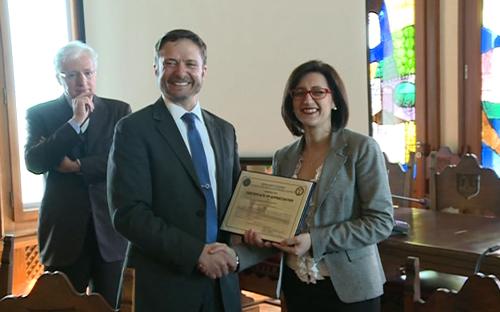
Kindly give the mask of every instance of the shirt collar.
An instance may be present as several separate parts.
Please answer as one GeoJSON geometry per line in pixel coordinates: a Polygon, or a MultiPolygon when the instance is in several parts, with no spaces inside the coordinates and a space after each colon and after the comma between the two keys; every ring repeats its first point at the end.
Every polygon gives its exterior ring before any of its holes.
{"type": "Polygon", "coordinates": [[[166,106],[169,111],[174,119],[175,120],[181,120],[181,117],[186,113],[193,113],[197,116],[198,120],[202,122],[204,125],[204,120],[203,120],[201,107],[199,101],[196,104],[192,110],[193,111],[188,111],[186,110],[180,105],[167,101],[165,101],[166,106]]]}

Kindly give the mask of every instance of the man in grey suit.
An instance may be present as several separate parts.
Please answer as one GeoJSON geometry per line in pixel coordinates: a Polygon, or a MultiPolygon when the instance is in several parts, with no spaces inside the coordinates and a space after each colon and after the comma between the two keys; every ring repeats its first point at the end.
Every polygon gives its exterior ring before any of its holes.
{"type": "Polygon", "coordinates": [[[73,41],[61,48],[56,55],[54,62],[58,81],[64,88],[64,94],[57,99],[31,107],[27,112],[28,137],[25,149],[25,158],[27,169],[36,174],[44,174],[46,179],[45,190],[40,209],[38,235],[41,260],[47,271],[64,271],[78,292],[84,292],[89,284],[92,290],[101,293],[112,306],[116,304],[117,293],[127,241],[112,228],[106,196],[106,174],[108,154],[112,142],[114,127],[120,118],[130,113],[130,106],[124,102],[95,96],[97,59],[97,55],[91,47],[79,41],[73,41]]]}
{"type": "Polygon", "coordinates": [[[224,246],[229,243],[229,234],[218,231],[218,226],[227,206],[240,170],[235,131],[231,124],[201,108],[198,98],[207,69],[206,60],[206,45],[199,36],[188,30],[179,29],[168,32],[156,43],[154,71],[162,94],[156,102],[121,120],[116,128],[108,169],[108,196],[115,229],[130,241],[127,265],[135,269],[135,311],[241,311],[238,277],[234,272],[237,267],[238,259],[233,250],[224,246]],[[213,247],[224,248],[226,252],[209,252],[213,247]]]}

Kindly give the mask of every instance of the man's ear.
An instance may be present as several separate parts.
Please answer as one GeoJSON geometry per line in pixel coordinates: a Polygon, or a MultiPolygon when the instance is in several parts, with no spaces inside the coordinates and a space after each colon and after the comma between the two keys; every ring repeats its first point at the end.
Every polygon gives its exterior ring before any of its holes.
{"type": "Polygon", "coordinates": [[[205,78],[207,71],[207,65],[203,65],[202,72],[202,78],[205,78]]]}
{"type": "Polygon", "coordinates": [[[158,67],[156,63],[152,65],[154,66],[153,67],[155,76],[158,76],[158,67]]]}

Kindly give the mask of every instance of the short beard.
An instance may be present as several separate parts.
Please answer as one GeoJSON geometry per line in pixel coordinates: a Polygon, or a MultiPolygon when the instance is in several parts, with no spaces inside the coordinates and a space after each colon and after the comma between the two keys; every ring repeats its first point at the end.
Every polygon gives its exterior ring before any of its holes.
{"type": "Polygon", "coordinates": [[[171,94],[168,90],[167,84],[162,83],[161,86],[161,90],[166,98],[170,100],[172,103],[176,103],[183,104],[190,98],[195,96],[200,93],[202,87],[202,83],[195,83],[189,95],[175,95],[171,94]]]}
{"type": "Polygon", "coordinates": [[[187,100],[190,96],[173,96],[166,92],[164,92],[164,93],[169,100],[173,103],[182,103],[187,100]]]}

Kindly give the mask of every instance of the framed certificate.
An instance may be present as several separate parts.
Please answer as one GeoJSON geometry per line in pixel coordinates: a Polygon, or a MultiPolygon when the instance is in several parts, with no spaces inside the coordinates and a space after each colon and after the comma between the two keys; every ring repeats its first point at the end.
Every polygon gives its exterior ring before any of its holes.
{"type": "Polygon", "coordinates": [[[263,239],[276,242],[295,236],[297,231],[304,220],[312,192],[315,186],[314,182],[247,171],[242,171],[232,197],[221,227],[223,230],[243,235],[246,230],[253,229],[261,235],[263,239]]]}

